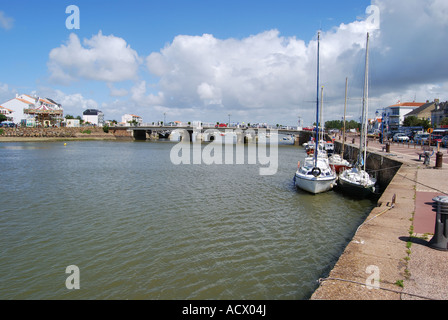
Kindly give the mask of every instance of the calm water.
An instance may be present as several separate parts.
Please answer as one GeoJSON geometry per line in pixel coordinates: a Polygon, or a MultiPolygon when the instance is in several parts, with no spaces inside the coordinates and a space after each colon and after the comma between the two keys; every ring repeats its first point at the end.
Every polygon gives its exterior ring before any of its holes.
{"type": "Polygon", "coordinates": [[[274,176],[259,176],[259,165],[172,165],[169,153],[175,142],[135,142],[69,141],[66,146],[61,142],[31,143],[0,143],[0,153],[2,168],[0,190],[0,299],[308,299],[317,286],[317,279],[327,274],[332,268],[356,229],[373,207],[370,200],[354,200],[332,191],[314,196],[295,189],[293,179],[298,160],[305,158],[304,149],[291,146],[279,146],[279,170],[274,176]],[[64,284],[68,276],[65,272],[68,265],[77,265],[80,271],[80,290],[68,290],[64,284]]]}

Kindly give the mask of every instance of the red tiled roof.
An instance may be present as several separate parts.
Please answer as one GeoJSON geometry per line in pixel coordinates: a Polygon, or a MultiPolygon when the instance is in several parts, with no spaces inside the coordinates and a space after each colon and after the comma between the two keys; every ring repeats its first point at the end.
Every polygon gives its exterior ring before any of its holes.
{"type": "Polygon", "coordinates": [[[389,106],[392,107],[406,106],[415,107],[419,107],[425,104],[424,102],[402,102],[404,103],[400,103],[393,105],[389,106]]]}

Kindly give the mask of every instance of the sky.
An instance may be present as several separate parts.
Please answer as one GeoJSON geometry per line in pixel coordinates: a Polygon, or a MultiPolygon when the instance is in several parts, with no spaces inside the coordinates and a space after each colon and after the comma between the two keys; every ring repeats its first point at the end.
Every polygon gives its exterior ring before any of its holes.
{"type": "Polygon", "coordinates": [[[228,122],[230,113],[231,123],[263,123],[289,125],[313,125],[316,115],[317,75],[317,34],[320,30],[320,81],[324,121],[343,119],[346,82],[348,78],[347,118],[359,121],[364,82],[367,31],[370,36],[369,65],[369,116],[373,116],[387,106],[407,101],[447,100],[448,76],[448,0],[346,0],[342,1],[258,0],[93,0],[85,1],[69,0],[0,0],[0,104],[20,94],[32,94],[53,99],[62,105],[65,114],[82,115],[83,109],[92,108],[102,110],[107,120],[119,120],[126,113],[140,115],[145,123],[161,121],[177,121],[228,122]],[[67,10],[74,4],[79,11],[67,10]]]}

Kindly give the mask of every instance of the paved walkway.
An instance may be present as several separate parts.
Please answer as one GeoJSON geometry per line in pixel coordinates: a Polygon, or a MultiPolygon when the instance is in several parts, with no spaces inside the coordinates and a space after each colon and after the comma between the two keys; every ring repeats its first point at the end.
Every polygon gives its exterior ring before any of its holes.
{"type": "Polygon", "coordinates": [[[435,168],[435,153],[431,158],[430,166],[423,165],[423,160],[419,161],[417,153],[422,148],[419,146],[394,144],[390,145],[390,153],[386,153],[378,142],[369,141],[369,151],[376,152],[403,162],[403,165],[378,201],[378,207],[374,208],[370,215],[360,227],[328,277],[322,281],[320,286],[310,299],[351,300],[415,300],[438,299],[448,300],[448,251],[436,250],[427,246],[434,232],[436,213],[432,211],[432,198],[438,195],[448,195],[448,154],[446,149],[440,149],[443,154],[442,168],[435,168]],[[376,285],[373,279],[379,275],[379,290],[365,285],[376,285]],[[396,201],[392,207],[394,197],[396,201]]]}

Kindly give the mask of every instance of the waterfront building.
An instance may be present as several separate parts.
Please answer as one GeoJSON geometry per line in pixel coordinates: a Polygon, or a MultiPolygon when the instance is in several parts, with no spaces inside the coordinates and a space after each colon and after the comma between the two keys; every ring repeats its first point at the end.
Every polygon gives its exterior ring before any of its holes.
{"type": "Polygon", "coordinates": [[[403,125],[404,117],[411,112],[425,104],[426,103],[420,102],[406,102],[402,103],[398,103],[385,108],[385,116],[384,121],[385,129],[389,132],[393,132],[398,130],[403,125]]]}
{"type": "Polygon", "coordinates": [[[25,94],[16,94],[16,97],[1,104],[4,108],[11,110],[12,121],[17,124],[21,123],[22,121],[26,123],[33,123],[44,126],[53,125],[58,125],[62,121],[63,109],[61,105],[56,103],[52,99],[38,97],[25,94]]]}
{"type": "Polygon", "coordinates": [[[66,127],[80,127],[80,120],[78,119],[65,119],[66,127]]]}
{"type": "Polygon", "coordinates": [[[419,119],[431,121],[431,115],[433,110],[435,110],[436,106],[439,102],[439,101],[440,100],[436,99],[432,102],[428,101],[427,99],[426,103],[410,112],[404,116],[405,120],[407,117],[414,116],[419,119]]]}
{"type": "Polygon", "coordinates": [[[137,123],[137,125],[141,125],[143,122],[141,117],[137,115],[131,114],[126,114],[122,116],[122,122],[126,124],[124,125],[129,125],[129,123],[137,123]]]}
{"type": "Polygon", "coordinates": [[[102,111],[95,109],[87,109],[83,112],[83,116],[82,118],[84,121],[84,123],[88,123],[92,124],[96,126],[103,126],[104,124],[104,114],[102,111]]]}
{"type": "Polygon", "coordinates": [[[0,106],[0,114],[4,114],[2,115],[6,116],[6,121],[13,121],[13,110],[6,108],[2,106],[0,106]]]}
{"type": "Polygon", "coordinates": [[[431,111],[431,122],[432,126],[436,127],[440,127],[441,122],[444,118],[448,118],[448,101],[439,103],[436,103],[435,109],[431,111]]]}

